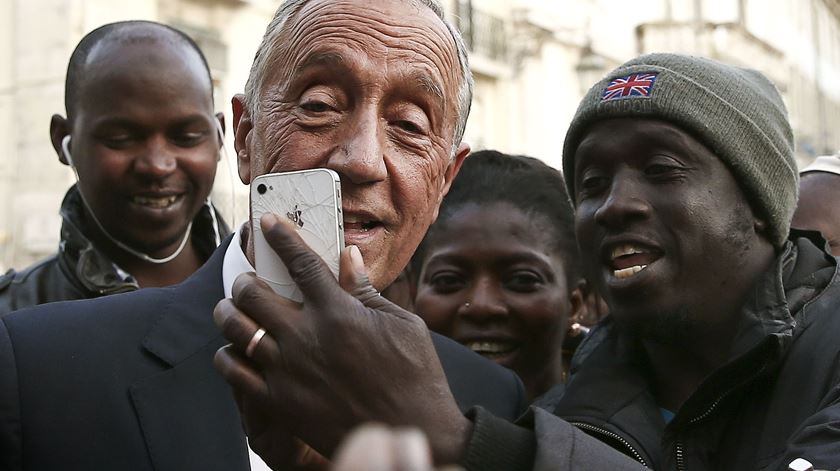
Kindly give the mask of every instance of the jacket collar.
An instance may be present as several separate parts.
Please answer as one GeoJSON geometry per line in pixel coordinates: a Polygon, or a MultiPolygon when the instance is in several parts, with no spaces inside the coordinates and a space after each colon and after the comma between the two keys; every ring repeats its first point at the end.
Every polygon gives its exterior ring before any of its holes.
{"type": "Polygon", "coordinates": [[[80,284],[83,291],[96,296],[107,295],[136,290],[140,287],[132,277],[124,278],[110,259],[102,252],[95,247],[85,234],[84,216],[80,194],[75,184],[66,193],[61,206],[60,213],[62,218],[61,237],[58,254],[59,263],[67,274],[72,274],[68,278],[80,284]]]}
{"type": "Polygon", "coordinates": [[[216,304],[224,297],[222,281],[222,266],[226,250],[232,238],[228,236],[205,264],[189,278],[182,283],[165,289],[168,293],[160,307],[160,315],[143,341],[143,347],[148,351],[169,365],[174,366],[211,342],[218,342],[218,346],[224,344],[221,334],[211,319],[216,304]]]}
{"type": "MultiPolygon", "coordinates": [[[[73,278],[79,283],[85,292],[97,296],[133,291],[139,288],[132,276],[124,277],[105,253],[97,249],[86,235],[87,228],[81,195],[75,184],[66,193],[61,206],[60,213],[62,218],[61,237],[58,256],[59,262],[66,273],[73,274],[73,278]]],[[[203,257],[210,257],[216,246],[216,233],[217,229],[221,239],[230,234],[229,228],[216,209],[204,205],[193,221],[193,239],[203,257]]]]}
{"type": "Polygon", "coordinates": [[[733,359],[745,354],[770,337],[779,344],[779,353],[783,353],[792,340],[794,330],[801,321],[797,315],[803,306],[816,296],[829,284],[837,269],[837,260],[825,251],[826,243],[818,233],[793,229],[790,237],[772,266],[755,285],[752,296],[742,309],[743,321],[734,339],[731,357],[733,359]]]}

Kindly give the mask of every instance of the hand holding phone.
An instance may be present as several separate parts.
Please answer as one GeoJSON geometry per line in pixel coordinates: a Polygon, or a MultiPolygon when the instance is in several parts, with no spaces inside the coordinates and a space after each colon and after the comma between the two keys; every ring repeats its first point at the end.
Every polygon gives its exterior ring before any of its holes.
{"type": "Polygon", "coordinates": [[[276,293],[297,302],[303,302],[302,294],[290,276],[284,264],[266,241],[260,227],[260,218],[267,213],[273,213],[292,222],[307,245],[325,261],[334,276],[338,276],[340,253],[344,246],[343,223],[341,208],[340,180],[337,173],[328,169],[313,169],[301,171],[267,174],[255,178],[251,185],[250,197],[256,272],[258,276],[269,284],[276,293]]]}

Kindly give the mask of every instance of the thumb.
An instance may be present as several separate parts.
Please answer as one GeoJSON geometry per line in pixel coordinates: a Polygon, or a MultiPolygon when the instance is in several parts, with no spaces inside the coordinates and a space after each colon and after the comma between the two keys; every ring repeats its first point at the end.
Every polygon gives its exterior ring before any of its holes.
{"type": "Polygon", "coordinates": [[[372,286],[360,250],[355,246],[349,246],[342,251],[340,259],[339,276],[339,283],[342,288],[357,299],[366,307],[378,311],[390,314],[400,318],[416,320],[416,315],[405,310],[384,297],[372,286]]]}
{"type": "Polygon", "coordinates": [[[358,299],[367,306],[369,301],[374,298],[379,296],[378,291],[372,286],[360,251],[357,246],[352,245],[345,248],[342,252],[340,257],[339,276],[339,285],[346,291],[358,299]]]}
{"type": "Polygon", "coordinates": [[[340,258],[339,277],[339,283],[342,288],[361,302],[367,307],[372,309],[395,314],[393,313],[403,312],[403,309],[382,296],[371,284],[364,261],[361,253],[357,246],[349,246],[343,250],[340,258]]]}

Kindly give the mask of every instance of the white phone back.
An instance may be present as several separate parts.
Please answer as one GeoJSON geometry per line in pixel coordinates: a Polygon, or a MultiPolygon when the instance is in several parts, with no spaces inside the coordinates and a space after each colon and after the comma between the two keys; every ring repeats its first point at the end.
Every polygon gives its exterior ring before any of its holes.
{"type": "Polygon", "coordinates": [[[250,191],[256,274],[273,288],[275,292],[298,303],[303,300],[302,294],[279,257],[268,244],[260,228],[260,219],[263,214],[270,213],[287,218],[295,224],[301,237],[327,264],[334,276],[338,276],[340,250],[344,247],[343,224],[341,209],[340,181],[338,174],[328,169],[314,169],[310,170],[261,175],[252,181],[250,191]]]}

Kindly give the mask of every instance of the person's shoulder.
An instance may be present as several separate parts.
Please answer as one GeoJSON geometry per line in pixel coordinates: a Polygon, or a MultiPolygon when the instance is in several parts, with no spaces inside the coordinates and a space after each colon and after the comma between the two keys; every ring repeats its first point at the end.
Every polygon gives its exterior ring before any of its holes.
{"type": "Polygon", "coordinates": [[[8,292],[13,286],[22,284],[33,278],[42,274],[56,265],[57,261],[57,254],[45,258],[19,271],[12,269],[7,270],[3,275],[0,275],[0,293],[8,292]]]}
{"type": "Polygon", "coordinates": [[[208,313],[223,296],[220,264],[218,259],[215,264],[208,263],[182,283],[160,288],[146,288],[128,292],[92,298],[48,303],[19,310],[1,317],[12,337],[17,339],[32,338],[33,342],[44,343],[43,336],[62,344],[76,345],[90,338],[106,336],[116,337],[123,336],[127,342],[140,341],[158,321],[170,319],[166,326],[193,329],[213,323],[208,313]]]}
{"type": "Polygon", "coordinates": [[[0,318],[0,330],[4,331],[0,343],[7,343],[20,377],[26,380],[29,388],[37,387],[38,382],[56,393],[64,388],[62,384],[86,377],[85,382],[89,384],[100,382],[97,387],[106,387],[101,384],[111,374],[113,378],[135,375],[151,364],[143,345],[146,339],[161,319],[167,316],[168,299],[157,294],[163,290],[151,289],[87,299],[49,303],[18,310],[0,318]]]}
{"type": "Polygon", "coordinates": [[[52,255],[29,266],[19,271],[11,269],[0,276],[0,317],[12,311],[54,300],[56,299],[45,299],[44,290],[57,292],[62,290],[61,281],[56,279],[56,275],[60,275],[56,255],[52,255]]]}
{"type": "Polygon", "coordinates": [[[9,291],[8,289],[9,287],[18,275],[18,273],[13,269],[9,269],[7,272],[0,276],[0,296],[6,295],[9,291]]]}
{"type": "Polygon", "coordinates": [[[12,336],[50,337],[58,342],[75,341],[83,334],[111,329],[115,335],[129,331],[139,323],[147,323],[161,314],[162,304],[166,298],[166,289],[155,288],[94,298],[54,302],[27,307],[9,313],[1,318],[12,336]]]}

